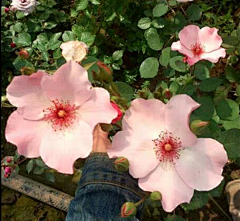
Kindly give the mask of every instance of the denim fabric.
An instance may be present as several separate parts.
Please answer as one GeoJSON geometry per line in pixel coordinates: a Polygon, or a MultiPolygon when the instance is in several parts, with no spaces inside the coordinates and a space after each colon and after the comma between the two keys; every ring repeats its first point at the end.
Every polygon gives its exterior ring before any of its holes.
{"type": "Polygon", "coordinates": [[[143,205],[138,206],[137,218],[121,218],[120,214],[121,205],[127,201],[133,202],[137,202],[145,196],[145,193],[138,187],[137,180],[132,178],[128,173],[117,172],[113,163],[114,160],[109,158],[106,153],[92,153],[87,159],[85,163],[83,172],[74,198],[71,202],[67,213],[66,221],[132,221],[136,221],[140,218],[143,207],[143,205]]]}

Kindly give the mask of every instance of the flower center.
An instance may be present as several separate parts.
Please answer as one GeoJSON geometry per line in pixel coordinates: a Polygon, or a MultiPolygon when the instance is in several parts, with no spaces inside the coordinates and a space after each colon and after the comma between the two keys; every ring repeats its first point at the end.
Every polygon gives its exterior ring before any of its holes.
{"type": "Polygon", "coordinates": [[[179,154],[178,152],[183,149],[182,146],[180,139],[181,138],[175,137],[174,137],[172,133],[167,131],[162,131],[159,136],[158,138],[153,140],[155,146],[154,148],[156,156],[159,161],[164,162],[168,161],[173,162],[174,159],[178,159],[180,155],[179,154]]]}
{"type": "Polygon", "coordinates": [[[204,50],[203,47],[200,43],[196,43],[196,44],[192,46],[191,51],[192,49],[193,54],[198,56],[202,54],[203,52],[204,54],[204,50]]]}
{"type": "Polygon", "coordinates": [[[61,102],[57,99],[52,101],[52,106],[48,108],[43,110],[44,114],[44,120],[48,121],[48,122],[52,123],[52,126],[55,131],[60,130],[67,128],[73,124],[77,117],[76,116],[76,111],[75,113],[76,107],[74,104],[72,106],[67,100],[66,102],[62,101],[61,102]]]}

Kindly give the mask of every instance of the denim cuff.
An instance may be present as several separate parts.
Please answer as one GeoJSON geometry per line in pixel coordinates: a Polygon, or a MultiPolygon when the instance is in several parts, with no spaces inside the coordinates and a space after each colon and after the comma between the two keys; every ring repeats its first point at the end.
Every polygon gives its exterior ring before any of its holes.
{"type": "Polygon", "coordinates": [[[142,198],[147,195],[146,194],[146,193],[138,187],[138,180],[133,178],[128,172],[119,172],[115,169],[114,164],[114,160],[116,159],[110,159],[107,153],[91,153],[89,157],[86,160],[84,165],[84,169],[79,184],[79,188],[81,188],[89,184],[97,183],[106,184],[117,186],[131,191],[137,195],[142,198]]]}

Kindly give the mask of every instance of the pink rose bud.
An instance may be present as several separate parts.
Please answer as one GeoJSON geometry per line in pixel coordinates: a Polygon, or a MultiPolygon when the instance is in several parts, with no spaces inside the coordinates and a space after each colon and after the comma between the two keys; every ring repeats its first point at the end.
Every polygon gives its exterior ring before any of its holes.
{"type": "Polygon", "coordinates": [[[134,203],[132,202],[127,202],[123,204],[121,208],[121,216],[122,218],[131,217],[135,216],[137,212],[137,209],[134,203]]]}
{"type": "Polygon", "coordinates": [[[11,48],[15,48],[16,46],[16,44],[12,42],[10,45],[11,48]]]}
{"type": "Polygon", "coordinates": [[[121,120],[123,113],[122,112],[116,103],[112,102],[111,103],[112,105],[115,110],[117,110],[118,114],[118,116],[117,117],[113,119],[111,123],[114,124],[119,121],[121,120]]]}
{"type": "Polygon", "coordinates": [[[23,49],[19,52],[19,56],[24,59],[28,59],[29,58],[29,54],[27,50],[23,49]]]}
{"type": "Polygon", "coordinates": [[[11,163],[12,161],[12,157],[11,159],[10,157],[6,159],[7,164],[8,163],[11,163]]]}
{"type": "Polygon", "coordinates": [[[9,8],[5,8],[4,10],[7,14],[10,10],[9,8]]]}
{"type": "Polygon", "coordinates": [[[172,96],[172,94],[169,89],[166,89],[164,95],[164,96],[166,99],[170,99],[172,96]]]}
{"type": "Polygon", "coordinates": [[[150,194],[150,199],[153,201],[161,201],[162,199],[162,195],[159,191],[155,191],[150,194]]]}
{"type": "Polygon", "coordinates": [[[99,67],[99,68],[104,70],[110,75],[112,75],[112,71],[110,67],[109,67],[104,63],[100,61],[98,61],[97,64],[99,67]]]}
{"type": "Polygon", "coordinates": [[[205,121],[197,120],[193,120],[195,121],[192,121],[190,125],[191,131],[197,135],[203,134],[202,133],[207,126],[208,126],[209,122],[205,121]]]}
{"type": "Polygon", "coordinates": [[[13,170],[9,167],[6,167],[4,170],[5,174],[4,175],[5,178],[8,178],[12,171],[13,170]]]}
{"type": "Polygon", "coordinates": [[[127,158],[123,157],[119,157],[114,161],[114,165],[117,171],[122,172],[126,172],[129,168],[129,162],[127,158]]]}

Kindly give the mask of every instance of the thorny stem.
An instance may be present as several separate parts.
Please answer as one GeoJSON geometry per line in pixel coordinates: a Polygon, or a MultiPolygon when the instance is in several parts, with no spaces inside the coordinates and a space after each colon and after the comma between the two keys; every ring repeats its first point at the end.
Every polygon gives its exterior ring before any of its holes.
{"type": "Polygon", "coordinates": [[[176,14],[176,13],[170,5],[169,6],[168,0],[166,0],[166,2],[168,6],[173,13],[175,16],[176,14]]]}
{"type": "Polygon", "coordinates": [[[146,200],[149,195],[146,195],[146,196],[136,203],[135,204],[136,208],[137,207],[146,200]]]}
{"type": "Polygon", "coordinates": [[[229,220],[231,221],[232,220],[221,207],[214,199],[209,193],[209,197],[211,201],[212,199],[212,201],[220,210],[228,219],[229,220]]]}

